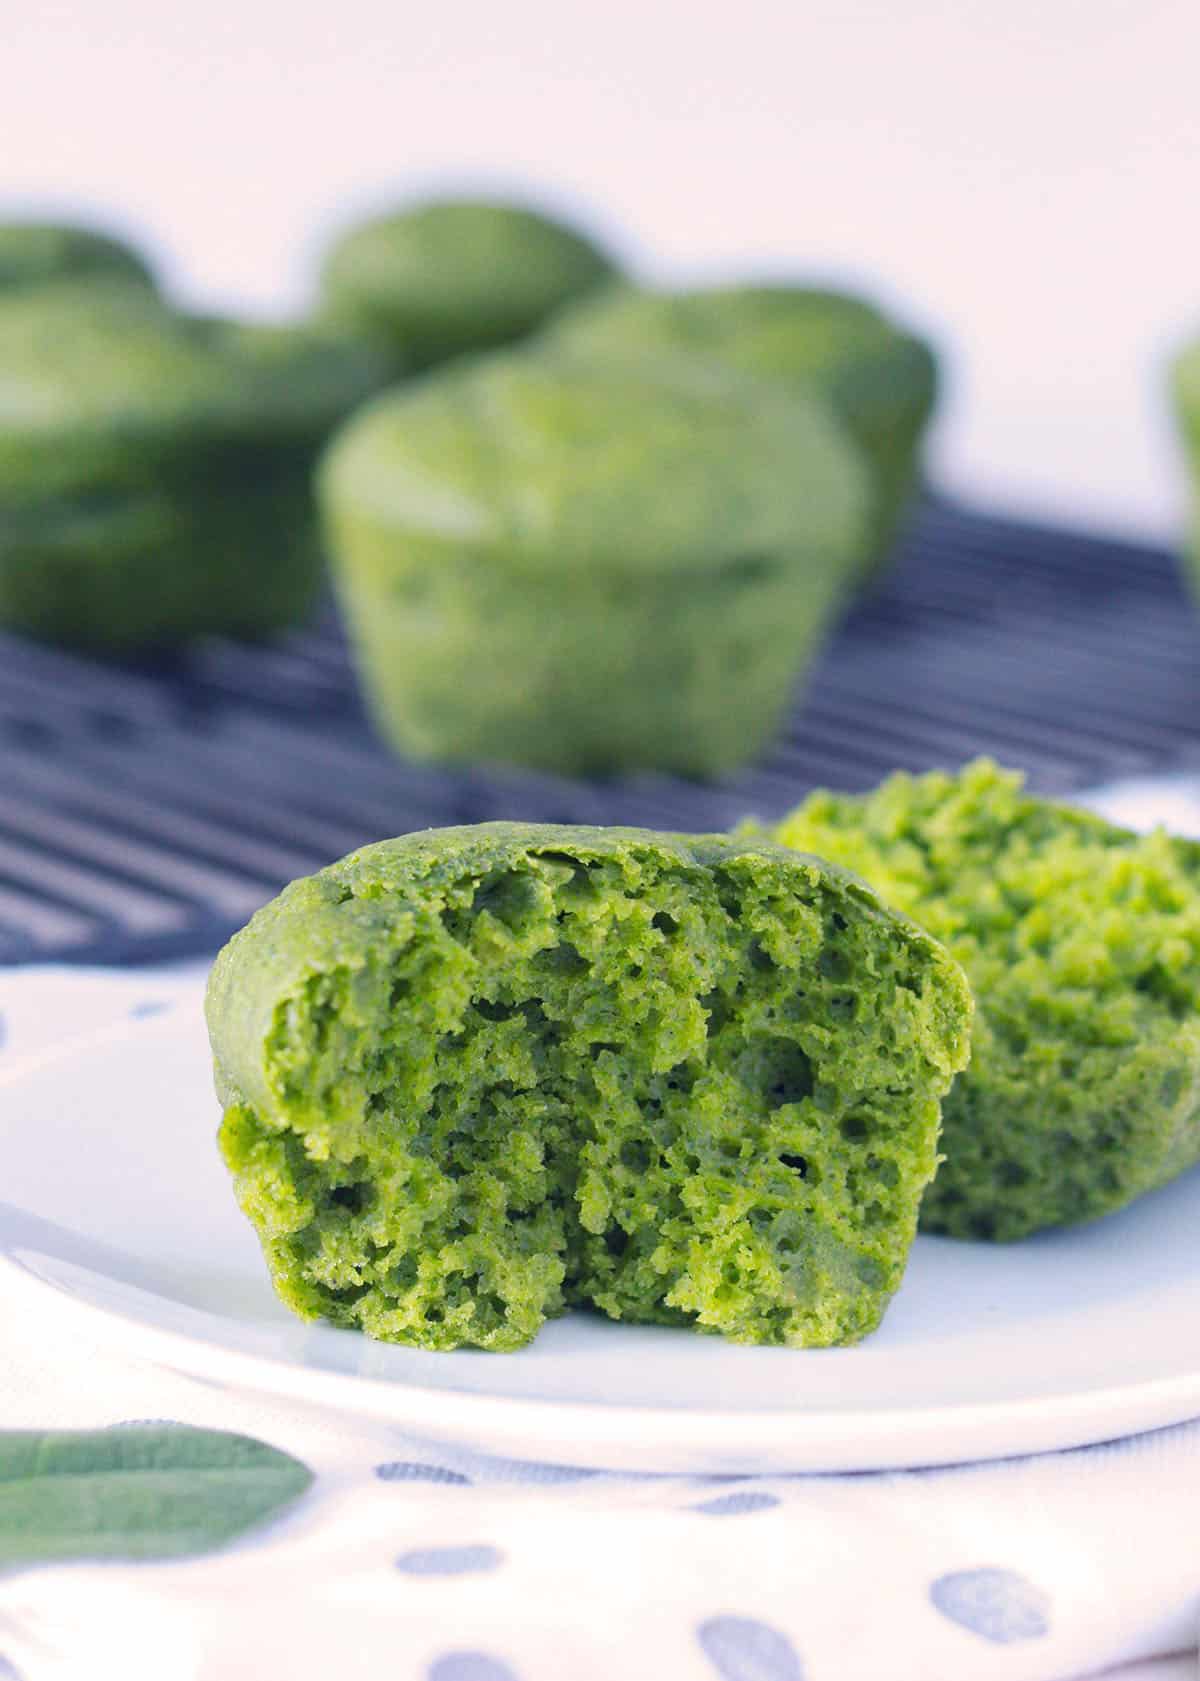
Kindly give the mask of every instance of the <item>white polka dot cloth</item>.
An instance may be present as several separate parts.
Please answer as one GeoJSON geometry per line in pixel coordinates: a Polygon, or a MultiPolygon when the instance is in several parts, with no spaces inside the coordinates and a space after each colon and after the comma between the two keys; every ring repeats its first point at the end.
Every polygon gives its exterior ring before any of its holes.
{"type": "MultiPolygon", "coordinates": [[[[0,1281],[0,1428],[90,1428],[164,1419],[252,1434],[292,1453],[317,1473],[312,1491],[284,1516],[221,1554],[182,1563],[53,1567],[0,1577],[0,1681],[544,1681],[1064,1681],[1118,1669],[1122,1681],[1196,1681],[1200,1588],[1200,1422],[1093,1449],[949,1471],[730,1479],[633,1476],[493,1459],[425,1446],[371,1422],[303,1411],[138,1364],[58,1331],[53,1297],[17,1306],[0,1281]]],[[[180,982],[166,975],[9,972],[0,976],[0,1066],[44,1054],[55,1041],[100,1030],[123,1012],[150,1010],[180,982]]]]}

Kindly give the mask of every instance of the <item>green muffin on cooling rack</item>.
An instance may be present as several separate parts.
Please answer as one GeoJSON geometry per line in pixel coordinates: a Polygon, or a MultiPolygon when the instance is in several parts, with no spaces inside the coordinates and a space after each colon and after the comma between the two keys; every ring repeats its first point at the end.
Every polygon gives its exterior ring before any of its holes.
{"type": "Polygon", "coordinates": [[[379,360],[362,344],[330,330],[244,324],[174,312],[143,285],[96,277],[0,294],[0,626],[54,642],[112,654],[174,644],[204,633],[259,635],[302,619],[313,602],[322,572],[310,480],[314,457],[330,428],[380,383],[379,360]]]}
{"type": "Polygon", "coordinates": [[[1187,343],[1176,355],[1171,370],[1171,386],[1181,439],[1191,483],[1191,511],[1184,557],[1193,593],[1200,596],[1200,334],[1187,343]]]}
{"type": "Polygon", "coordinates": [[[837,868],[765,843],[622,829],[493,823],[419,833],[370,846],[289,887],[224,948],[209,980],[207,1014],[224,1117],[219,1140],[242,1207],[257,1229],[277,1292],[298,1313],[422,1348],[516,1350],[570,1305],[593,1307],[616,1319],[693,1327],[745,1342],[813,1346],[853,1342],[875,1328],[903,1274],[922,1192],[936,1166],[939,1100],[966,1059],[971,1001],[962,973],[939,945],[837,868]]]}
{"type": "Polygon", "coordinates": [[[971,1061],[945,1102],[941,1166],[921,1208],[922,1228],[959,1237],[1017,1239],[1043,1228],[1094,1220],[1200,1162],[1200,845],[1159,832],[1139,836],[1083,811],[1030,796],[1017,775],[980,760],[957,774],[896,775],[866,797],[816,793],[771,831],[779,841],[850,868],[947,946],[963,965],[977,1002],[971,1061]]]}
{"type": "Polygon", "coordinates": [[[372,402],[339,433],[321,465],[319,487],[334,574],[369,702],[380,730],[400,751],[414,758],[518,763],[568,773],[603,774],[647,768],[711,777],[747,761],[766,744],[836,608],[860,541],[867,494],[856,454],[818,403],[688,360],[610,368],[594,359],[524,352],[470,359],[372,402]]]}
{"type": "Polygon", "coordinates": [[[550,330],[555,340],[596,356],[642,356],[669,351],[700,355],[738,370],[824,396],[860,450],[872,479],[872,514],[860,562],[862,573],[874,571],[886,559],[919,482],[921,445],[937,399],[938,366],[930,344],[896,324],[869,301],[849,293],[781,284],[745,285],[672,293],[614,287],[564,313],[550,330]]]}
{"type": "Polygon", "coordinates": [[[0,293],[41,285],[59,280],[93,277],[118,278],[152,287],[153,274],[145,258],[128,243],[111,235],[88,227],[45,221],[26,220],[0,223],[0,293]]]}
{"type": "Polygon", "coordinates": [[[488,349],[525,337],[565,304],[615,276],[614,261],[589,237],[566,223],[524,206],[471,198],[428,201],[373,218],[347,230],[329,249],[322,267],[321,290],[326,310],[384,345],[400,368],[419,370],[466,351],[488,349]]]}

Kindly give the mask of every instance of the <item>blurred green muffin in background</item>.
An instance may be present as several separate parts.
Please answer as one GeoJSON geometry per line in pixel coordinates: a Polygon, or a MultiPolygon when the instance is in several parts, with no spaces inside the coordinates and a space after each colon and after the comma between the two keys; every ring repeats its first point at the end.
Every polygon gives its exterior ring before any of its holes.
{"type": "Polygon", "coordinates": [[[152,286],[156,283],[148,262],[129,244],[113,236],[87,227],[32,220],[0,221],[0,293],[64,279],[88,276],[108,276],[152,286]]]}
{"type": "Polygon", "coordinates": [[[858,455],[820,402],[688,357],[610,367],[594,358],[524,351],[476,358],[379,398],[338,434],[320,469],[319,488],[335,579],[355,643],[364,686],[383,735],[414,758],[518,763],[571,773],[605,774],[645,767],[710,777],[756,756],[772,735],[794,686],[841,600],[846,573],[860,549],[868,496],[858,455]]]}
{"type": "Polygon", "coordinates": [[[823,394],[864,456],[873,480],[873,512],[861,566],[864,575],[876,570],[886,558],[919,481],[921,444],[936,403],[939,368],[929,344],[895,325],[871,303],[852,294],[787,285],[744,285],[671,294],[617,286],[565,313],[550,329],[551,338],[584,353],[627,356],[667,351],[694,353],[726,364],[742,373],[776,379],[792,388],[823,394]]]}
{"type": "Polygon", "coordinates": [[[1177,354],[1171,367],[1171,384],[1177,420],[1191,482],[1191,512],[1185,559],[1193,593],[1200,595],[1200,333],[1188,341],[1177,354]]]}
{"type": "Polygon", "coordinates": [[[141,284],[99,277],[0,294],[0,625],[44,639],[111,653],[176,643],[204,632],[257,635],[303,618],[322,576],[310,483],[315,453],[332,426],[381,382],[378,361],[359,340],[305,328],[244,324],[177,313],[141,284]]]}
{"type": "Polygon", "coordinates": [[[528,335],[561,307],[617,274],[613,260],[584,234],[558,220],[521,206],[463,199],[427,202],[371,219],[345,232],[327,252],[321,274],[322,301],[327,312],[375,338],[404,370],[420,370],[462,352],[502,346],[528,335]]]}

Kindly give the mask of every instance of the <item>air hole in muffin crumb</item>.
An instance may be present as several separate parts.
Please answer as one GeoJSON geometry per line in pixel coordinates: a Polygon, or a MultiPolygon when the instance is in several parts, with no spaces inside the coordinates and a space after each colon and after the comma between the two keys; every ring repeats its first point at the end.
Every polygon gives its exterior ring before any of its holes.
{"type": "Polygon", "coordinates": [[[896,1163],[888,1157],[872,1154],[867,1157],[867,1167],[876,1182],[893,1189],[899,1180],[899,1169],[896,1163]]]}
{"type": "Polygon", "coordinates": [[[589,966],[587,961],[573,945],[568,942],[562,942],[557,946],[540,954],[538,961],[550,969],[567,974],[577,974],[588,970],[589,966]]]}
{"type": "Polygon", "coordinates": [[[486,912],[513,932],[518,933],[536,907],[535,890],[532,882],[526,877],[510,872],[504,872],[484,880],[476,890],[471,907],[476,914],[486,912]]]}
{"type": "Polygon", "coordinates": [[[818,970],[822,977],[836,981],[842,981],[848,978],[851,972],[851,962],[847,953],[827,946],[820,953],[817,964],[818,970]]]}
{"type": "Polygon", "coordinates": [[[740,923],[742,914],[742,893],[740,885],[726,870],[718,868],[713,870],[712,879],[715,892],[723,910],[736,922],[740,923]]]}
{"type": "Polygon", "coordinates": [[[763,1055],[763,1077],[772,1102],[777,1106],[796,1104],[813,1095],[815,1079],[812,1061],[800,1046],[788,1040],[772,1040],[767,1042],[763,1055]]]}
{"type": "Polygon", "coordinates": [[[730,1014],[730,1002],[718,989],[704,995],[700,999],[701,1007],[708,1013],[707,1034],[710,1039],[714,1038],[728,1021],[730,1014]]]}
{"type": "MultiPolygon", "coordinates": [[[[564,866],[570,870],[573,884],[590,883],[590,867],[587,862],[566,852],[550,849],[541,849],[535,855],[540,859],[559,866],[564,866]]],[[[563,820],[570,823],[570,817],[563,820]]]]}
{"type": "Polygon", "coordinates": [[[485,999],[476,999],[473,1006],[476,1012],[486,1020],[496,1022],[511,1019],[513,1015],[520,1013],[517,1009],[499,1002],[485,999]]]}
{"type": "Polygon", "coordinates": [[[329,1205],[343,1209],[352,1214],[362,1213],[370,1194],[371,1187],[363,1184],[349,1184],[334,1187],[328,1194],[329,1205]]]}
{"type": "Polygon", "coordinates": [[[750,961],[754,968],[762,973],[773,970],[776,966],[774,962],[759,940],[753,938],[749,944],[748,951],[750,961]]]}

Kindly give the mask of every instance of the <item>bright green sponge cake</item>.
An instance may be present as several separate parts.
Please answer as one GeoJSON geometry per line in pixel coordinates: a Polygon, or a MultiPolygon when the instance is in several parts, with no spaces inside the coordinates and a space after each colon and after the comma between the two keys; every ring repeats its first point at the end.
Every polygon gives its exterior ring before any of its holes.
{"type": "Polygon", "coordinates": [[[0,223],[0,293],[70,278],[107,277],[153,286],[153,274],[143,256],[126,242],[95,229],[69,224],[30,220],[0,223]]]}
{"type": "Polygon", "coordinates": [[[935,1169],[940,1099],[966,1058],[971,1000],[961,972],[940,946],[836,867],[764,843],[614,829],[494,823],[424,832],[370,846],[286,890],[225,947],[210,978],[207,1012],[224,1115],[220,1143],[242,1207],[258,1231],[277,1292],[298,1313],[425,1348],[518,1349],[571,1304],[591,1306],[614,1318],[691,1326],[748,1342],[814,1346],[851,1342],[875,1328],[903,1273],[922,1192],[935,1169]]]}
{"type": "Polygon", "coordinates": [[[772,832],[783,843],[834,860],[865,878],[887,902],[911,915],[959,957],[978,1002],[970,1066],[953,1088],[944,1108],[943,1162],[921,1208],[922,1228],[961,1237],[1016,1239],[1046,1227],[1091,1220],[1170,1180],[1200,1159],[1200,846],[1158,832],[1140,837],[1092,815],[1025,794],[1020,776],[980,760],[957,774],[896,775],[867,797],[816,793],[772,832]]]}
{"type": "Polygon", "coordinates": [[[504,345],[526,336],[566,303],[586,293],[616,273],[612,260],[582,231],[525,206],[484,200],[448,199],[420,203],[370,219],[347,230],[327,252],[322,270],[322,294],[327,310],[387,348],[401,368],[422,370],[459,353],[504,345]]]}
{"type": "Polygon", "coordinates": [[[369,704],[382,735],[411,758],[518,763],[570,774],[609,774],[646,768],[715,777],[753,758],[771,737],[799,678],[831,623],[861,541],[868,492],[856,453],[818,402],[688,360],[612,368],[563,354],[519,352],[477,357],[380,397],[342,427],[322,460],[317,482],[332,566],[369,704]]]}
{"type": "Polygon", "coordinates": [[[886,559],[919,482],[921,446],[938,397],[938,365],[931,345],[893,322],[868,300],[849,293],[795,285],[735,285],[676,293],[613,286],[562,314],[549,329],[554,340],[580,352],[606,357],[686,353],[826,399],[862,455],[871,477],[872,517],[858,567],[863,574],[876,570],[886,559]]]}
{"type": "Polygon", "coordinates": [[[1200,596],[1200,336],[1195,336],[1179,351],[1172,365],[1172,390],[1181,438],[1191,482],[1191,515],[1185,557],[1189,577],[1194,595],[1200,596]]]}
{"type": "Polygon", "coordinates": [[[360,341],[332,331],[195,317],[169,308],[146,286],[99,275],[0,293],[0,627],[109,655],[175,644],[207,633],[258,636],[304,618],[323,578],[311,482],[314,457],[330,428],[379,384],[378,358],[360,341]]]}

